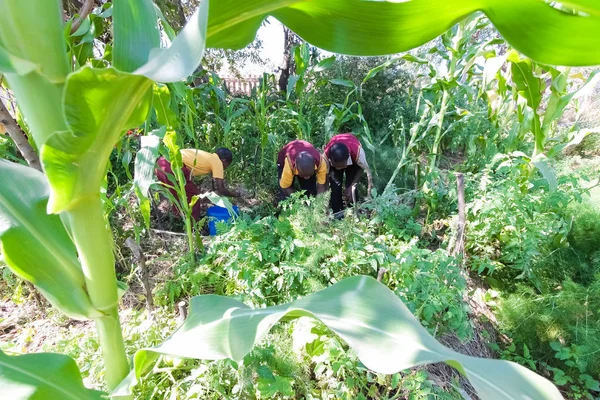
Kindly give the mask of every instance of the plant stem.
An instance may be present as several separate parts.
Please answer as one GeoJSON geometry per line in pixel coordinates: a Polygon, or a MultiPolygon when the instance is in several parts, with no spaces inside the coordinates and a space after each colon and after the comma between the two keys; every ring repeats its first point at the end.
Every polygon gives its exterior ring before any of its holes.
{"type": "Polygon", "coordinates": [[[439,114],[438,120],[438,124],[436,128],[436,134],[434,140],[433,148],[432,153],[432,157],[430,162],[429,169],[428,173],[431,173],[435,167],[437,162],[437,157],[439,150],[444,120],[448,104],[449,96],[448,89],[444,88],[439,114]]]}
{"type": "Polygon", "coordinates": [[[424,124],[425,119],[428,114],[429,113],[425,112],[421,115],[420,123],[416,124],[411,127],[411,136],[408,144],[403,145],[403,150],[401,158],[398,164],[386,186],[384,192],[388,190],[388,189],[393,183],[401,169],[405,165],[408,155],[412,150],[415,145],[419,133],[424,124]]]}
{"type": "Polygon", "coordinates": [[[117,310],[118,298],[111,235],[107,228],[100,197],[98,196],[78,204],[67,213],[72,231],[73,238],[79,254],[88,292],[92,305],[97,309],[105,314],[105,316],[95,320],[103,355],[107,384],[108,388],[112,390],[127,376],[129,369],[117,310]]]}

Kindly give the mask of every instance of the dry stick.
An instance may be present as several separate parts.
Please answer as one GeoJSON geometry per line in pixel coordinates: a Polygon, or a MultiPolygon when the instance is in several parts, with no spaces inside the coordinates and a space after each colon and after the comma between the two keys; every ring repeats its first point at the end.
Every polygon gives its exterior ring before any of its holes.
{"type": "Polygon", "coordinates": [[[140,272],[142,284],[146,295],[146,304],[149,311],[152,312],[154,308],[152,293],[149,280],[148,271],[145,264],[145,257],[143,253],[142,248],[130,237],[126,239],[125,244],[132,251],[135,260],[138,264],[140,272]]]}
{"type": "Polygon", "coordinates": [[[464,256],[466,219],[465,214],[465,197],[464,176],[461,172],[456,174],[457,182],[458,206],[459,215],[458,216],[458,226],[455,245],[451,255],[459,255],[464,256]]]}
{"type": "Polygon", "coordinates": [[[387,272],[387,269],[386,269],[382,267],[378,269],[377,281],[381,282],[385,273],[387,272]]]}
{"type": "Polygon", "coordinates": [[[184,324],[183,323],[187,317],[187,306],[185,301],[180,301],[177,306],[178,306],[178,319],[180,324],[184,324]]]}
{"type": "Polygon", "coordinates": [[[152,228],[151,231],[158,233],[165,234],[167,234],[175,236],[188,236],[184,233],[174,232],[162,230],[152,228]]]}
{"type": "Polygon", "coordinates": [[[94,6],[94,0],[86,0],[82,6],[81,10],[79,12],[79,17],[75,20],[73,22],[71,28],[71,34],[75,32],[79,28],[82,23],[92,11],[94,6]]]}

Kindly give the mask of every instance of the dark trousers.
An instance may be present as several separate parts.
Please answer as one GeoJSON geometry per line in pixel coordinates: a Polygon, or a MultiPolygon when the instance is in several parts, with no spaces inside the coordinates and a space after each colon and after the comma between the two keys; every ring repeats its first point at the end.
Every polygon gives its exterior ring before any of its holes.
{"type": "MultiPolygon", "coordinates": [[[[359,166],[353,164],[343,169],[337,170],[331,167],[330,174],[330,179],[331,195],[330,206],[335,214],[345,208],[343,199],[344,193],[344,188],[347,189],[355,179],[356,175],[361,169],[359,166]],[[345,176],[345,185],[343,185],[344,174],[345,176]]],[[[357,198],[358,194],[356,194],[357,198]]]]}
{"type": "MultiPolygon", "coordinates": [[[[298,182],[302,190],[304,190],[306,195],[311,196],[316,196],[317,192],[317,187],[316,174],[307,179],[304,179],[296,175],[292,184],[293,187],[295,181],[299,181],[298,182]]],[[[282,175],[284,166],[277,164],[278,172],[278,181],[280,180],[282,175]]],[[[285,198],[285,195],[281,189],[281,199],[285,198]]]]}
{"type": "MultiPolygon", "coordinates": [[[[157,162],[156,175],[159,181],[168,185],[175,186],[177,185],[171,166],[170,162],[161,156],[157,162]],[[172,178],[170,179],[169,174],[172,178]]],[[[184,164],[182,171],[186,181],[185,188],[186,196],[188,204],[191,202],[193,196],[200,194],[200,190],[190,178],[190,171],[184,164]]],[[[192,216],[196,221],[200,219],[201,209],[200,204],[202,203],[198,200],[192,208],[192,216]]],[[[170,188],[168,190],[170,191],[174,198],[178,199],[178,193],[174,189],[170,188]]]]}

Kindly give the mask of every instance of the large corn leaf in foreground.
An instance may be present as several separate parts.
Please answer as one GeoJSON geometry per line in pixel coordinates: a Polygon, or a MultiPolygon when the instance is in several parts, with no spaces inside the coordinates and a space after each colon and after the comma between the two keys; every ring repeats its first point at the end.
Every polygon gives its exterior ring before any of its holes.
{"type": "Polygon", "coordinates": [[[343,339],[354,349],[365,366],[376,372],[390,374],[415,366],[443,361],[456,368],[468,378],[482,399],[561,399],[561,395],[553,384],[528,369],[512,362],[477,358],[463,355],[447,348],[438,342],[426,331],[394,293],[371,277],[359,276],[346,279],[326,289],[289,304],[261,309],[253,309],[234,299],[213,295],[197,296],[192,299],[190,313],[184,324],[159,347],[139,350],[134,357],[134,370],[113,394],[120,395],[129,392],[129,387],[162,354],[177,357],[215,360],[228,358],[239,360],[250,352],[255,343],[261,340],[279,320],[308,316],[319,319],[343,339]]]}
{"type": "Polygon", "coordinates": [[[192,74],[201,62],[204,53],[209,5],[208,0],[203,0],[201,4],[190,18],[186,25],[172,42],[168,48],[159,48],[159,31],[156,24],[157,16],[151,0],[114,0],[115,9],[114,18],[115,25],[114,40],[114,55],[115,67],[121,70],[145,76],[153,80],[161,82],[176,82],[192,74]],[[139,23],[131,23],[132,19],[140,19],[139,23]]]}
{"type": "MultiPolygon", "coordinates": [[[[126,71],[145,76],[159,82],[175,82],[192,74],[200,63],[205,47],[238,49],[250,44],[265,17],[274,16],[310,43],[329,51],[353,55],[377,55],[392,54],[413,49],[437,37],[461,20],[478,11],[483,11],[512,46],[538,62],[557,65],[600,65],[600,36],[592,33],[600,30],[600,3],[589,0],[573,0],[566,3],[545,2],[540,0],[424,0],[398,1],[360,0],[250,0],[242,2],[232,0],[203,0],[184,28],[168,48],[160,49],[154,40],[137,40],[136,38],[155,38],[159,31],[155,23],[134,24],[125,29],[115,30],[115,65],[126,71]]],[[[155,22],[158,15],[151,10],[150,0],[115,0],[115,25],[135,10],[155,22]]]]}
{"type": "Polygon", "coordinates": [[[73,400],[103,399],[103,393],[85,388],[82,382],[81,374],[74,360],[68,356],[60,354],[50,353],[30,354],[14,356],[9,356],[0,351],[0,398],[9,400],[34,399],[50,399],[73,400]]]}
{"type": "Polygon", "coordinates": [[[152,82],[144,77],[120,72],[114,69],[95,69],[87,67],[69,75],[65,89],[64,104],[66,121],[70,130],[53,134],[42,148],[41,154],[48,180],[52,189],[49,205],[49,212],[57,213],[68,210],[79,202],[94,197],[99,197],[101,183],[106,173],[107,161],[114,145],[127,128],[138,126],[145,121],[150,108],[152,92],[152,82]]]}
{"type": "Polygon", "coordinates": [[[250,0],[242,2],[235,0],[210,0],[207,47],[242,48],[253,40],[264,18],[272,15],[313,45],[330,51],[354,55],[379,55],[397,53],[417,47],[437,37],[459,21],[477,11],[483,11],[509,43],[523,53],[539,62],[558,65],[600,65],[600,35],[596,34],[600,29],[600,2],[589,0],[574,0],[559,3],[539,0],[422,0],[400,1],[356,0],[250,0]]]}
{"type": "Polygon", "coordinates": [[[79,319],[98,317],[100,313],[92,307],[85,288],[84,276],[78,260],[75,247],[58,216],[46,214],[46,210],[49,194],[49,189],[44,175],[35,169],[0,159],[0,251],[10,269],[20,277],[33,283],[55,307],[71,317],[79,319]]]}

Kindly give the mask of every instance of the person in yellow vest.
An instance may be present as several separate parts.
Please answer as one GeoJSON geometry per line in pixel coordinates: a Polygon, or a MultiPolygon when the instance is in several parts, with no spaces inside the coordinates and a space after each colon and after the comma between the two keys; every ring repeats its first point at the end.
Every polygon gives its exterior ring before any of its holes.
{"type": "MultiPolygon", "coordinates": [[[[211,174],[217,194],[223,196],[236,197],[240,196],[239,192],[230,190],[225,186],[224,171],[232,162],[232,152],[226,148],[219,148],[213,153],[195,149],[184,149],[180,151],[184,165],[182,171],[186,181],[185,188],[188,203],[192,201],[193,196],[200,194],[200,190],[193,181],[193,177],[211,174]]],[[[160,182],[172,186],[173,182],[168,177],[173,174],[170,162],[161,156],[157,162],[156,175],[160,182]]],[[[200,217],[200,203],[196,202],[191,213],[197,221],[200,217]]],[[[169,190],[174,197],[177,197],[177,192],[173,189],[169,188],[169,190]]]]}
{"type": "Polygon", "coordinates": [[[301,140],[294,140],[282,148],[278,155],[277,161],[278,175],[281,192],[283,198],[290,196],[295,190],[293,186],[294,180],[297,179],[300,185],[301,189],[305,191],[307,195],[312,196],[323,193],[328,189],[327,175],[328,171],[328,165],[326,160],[313,145],[308,142],[301,140]]]}

